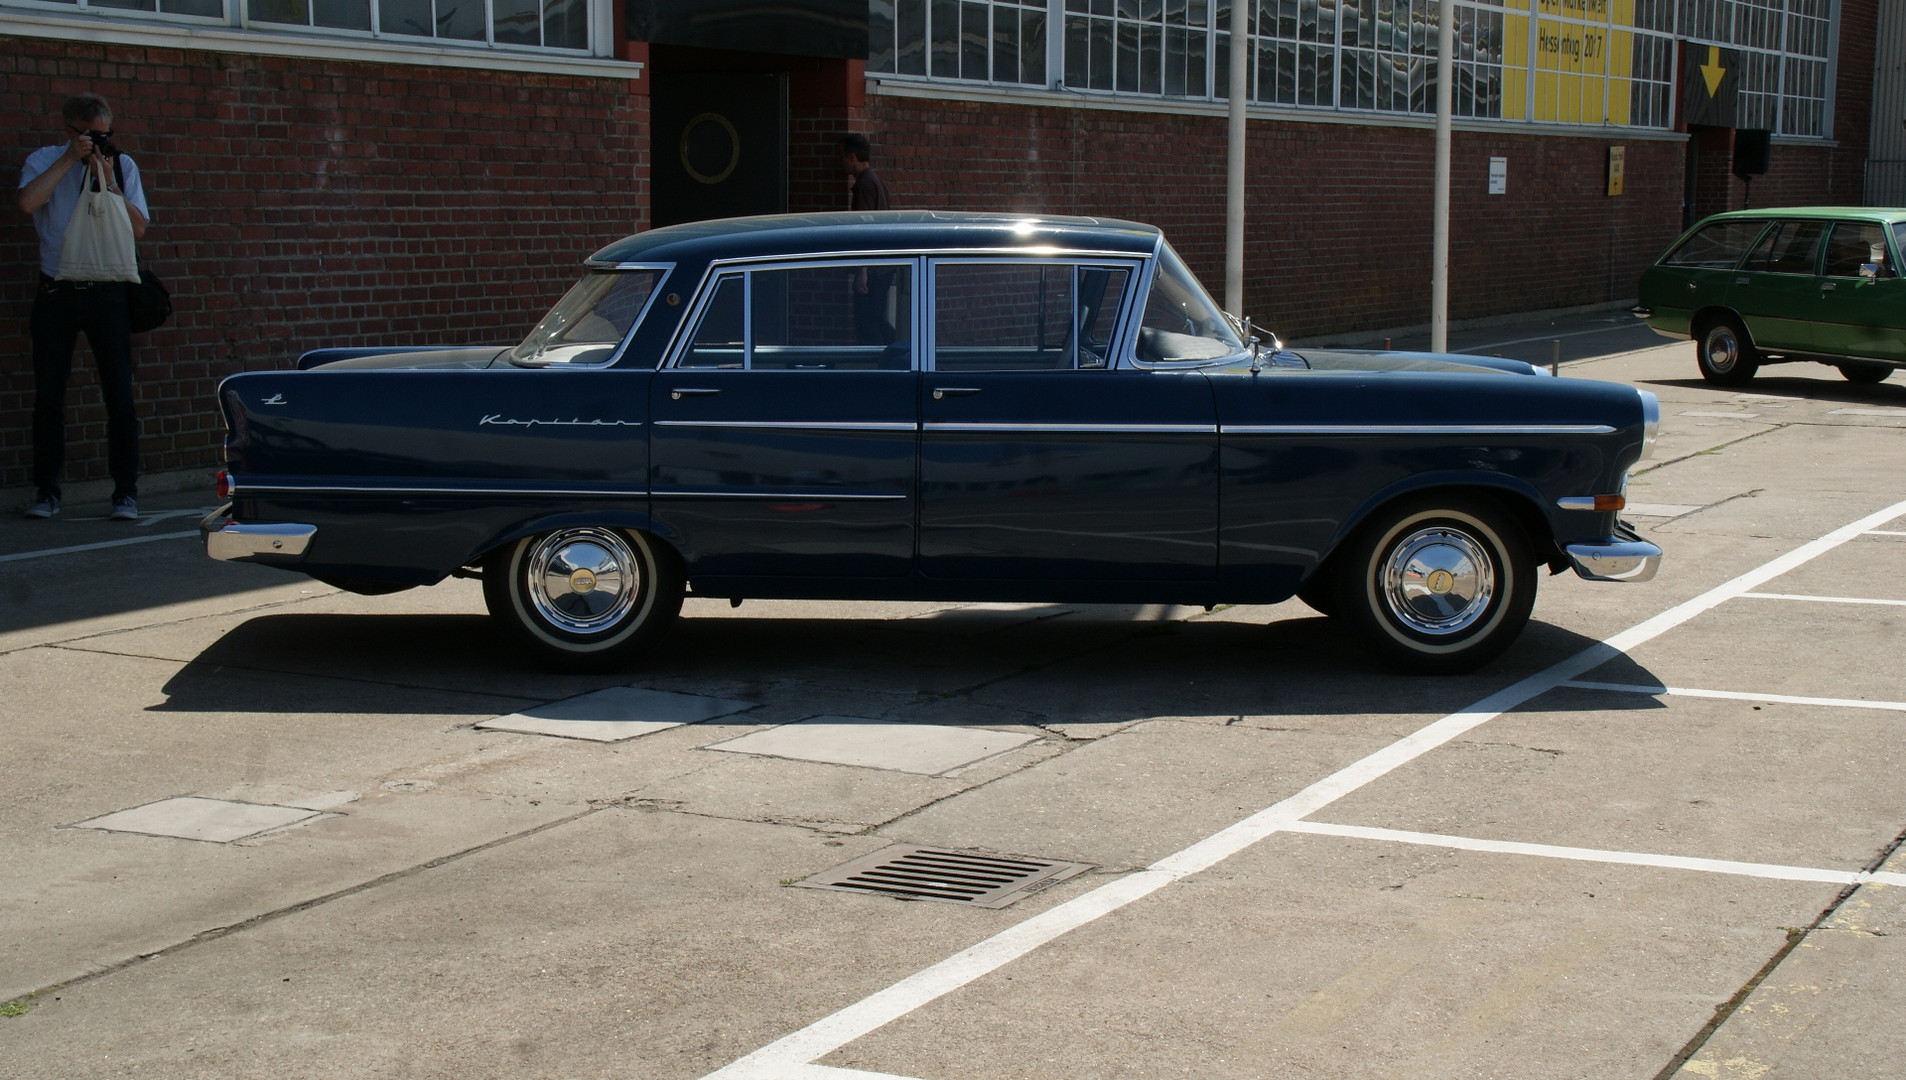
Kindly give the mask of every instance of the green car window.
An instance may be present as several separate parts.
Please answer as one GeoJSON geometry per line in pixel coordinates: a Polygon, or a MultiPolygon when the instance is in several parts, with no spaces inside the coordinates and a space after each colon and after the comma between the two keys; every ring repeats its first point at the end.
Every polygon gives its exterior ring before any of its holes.
{"type": "Polygon", "coordinates": [[[1815,272],[1816,256],[1826,223],[1812,220],[1781,222],[1764,236],[1748,260],[1747,269],[1763,272],[1810,275],[1815,272]]]}
{"type": "Polygon", "coordinates": [[[1853,278],[1868,276],[1862,273],[1863,267],[1872,267],[1871,276],[1884,278],[1896,276],[1896,269],[1889,264],[1886,252],[1886,238],[1884,226],[1878,224],[1842,222],[1835,224],[1829,237],[1824,271],[1827,276],[1853,278]]]}
{"type": "Polygon", "coordinates": [[[1715,269],[1730,269],[1736,266],[1749,246],[1760,233],[1765,223],[1751,220],[1726,220],[1703,226],[1661,260],[1663,265],[1715,269]]]}

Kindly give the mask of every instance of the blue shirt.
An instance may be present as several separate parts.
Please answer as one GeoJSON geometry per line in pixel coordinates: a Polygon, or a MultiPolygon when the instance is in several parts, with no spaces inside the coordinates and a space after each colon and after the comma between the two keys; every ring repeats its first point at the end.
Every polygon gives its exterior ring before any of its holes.
{"type": "MultiPolygon", "coordinates": [[[[49,198],[32,216],[39,237],[40,269],[48,278],[57,276],[63,237],[82,191],[82,184],[94,173],[89,161],[74,164],[55,186],[49,198]]],[[[118,158],[124,177],[122,191],[129,205],[151,221],[138,169],[132,158],[123,154],[118,158]]],[[[19,187],[24,188],[53,165],[66,150],[66,143],[42,148],[29,155],[21,172],[19,187]]]]}

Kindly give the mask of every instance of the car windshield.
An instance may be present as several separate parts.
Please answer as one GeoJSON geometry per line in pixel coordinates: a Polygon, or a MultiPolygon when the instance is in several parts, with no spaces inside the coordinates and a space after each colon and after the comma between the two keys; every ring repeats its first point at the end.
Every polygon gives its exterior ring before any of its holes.
{"type": "Polygon", "coordinates": [[[1246,350],[1230,323],[1168,243],[1162,245],[1143,313],[1136,355],[1143,362],[1212,361],[1241,354],[1246,350]]]}
{"type": "Polygon", "coordinates": [[[511,362],[520,366],[597,365],[609,362],[621,342],[640,318],[664,271],[656,267],[623,270],[593,270],[567,292],[510,355],[511,362]]]}

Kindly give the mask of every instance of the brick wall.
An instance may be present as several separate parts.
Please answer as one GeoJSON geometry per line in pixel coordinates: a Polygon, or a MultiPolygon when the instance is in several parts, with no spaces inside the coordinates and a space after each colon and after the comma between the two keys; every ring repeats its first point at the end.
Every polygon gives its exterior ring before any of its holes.
{"type": "MultiPolygon", "coordinates": [[[[875,144],[876,161],[899,207],[1028,211],[1130,218],[1159,225],[1215,295],[1223,284],[1225,123],[1222,117],[1163,116],[1094,110],[923,100],[875,94],[860,113],[812,119],[807,138],[815,143],[857,122],[875,144]]],[[[1426,323],[1429,316],[1433,134],[1428,130],[1253,120],[1248,137],[1246,312],[1287,338],[1426,323]]],[[[1454,319],[1627,299],[1642,268],[1679,230],[1684,148],[1678,142],[1458,132],[1453,142],[1450,316],[1454,319]],[[1607,147],[1627,147],[1625,194],[1605,195],[1607,147]],[[1508,158],[1508,194],[1486,195],[1488,158],[1508,158]]],[[[836,208],[843,198],[815,163],[811,205],[794,209],[836,208]]],[[[804,149],[797,124],[795,161],[804,149]]]]}
{"type": "MultiPolygon", "coordinates": [[[[503,342],[517,339],[576,277],[581,259],[601,244],[642,227],[647,209],[647,106],[626,81],[442,68],[419,68],[0,37],[0,126],[15,132],[3,174],[14,185],[26,153],[60,139],[59,103],[69,94],[92,89],[115,107],[116,142],[140,163],[154,216],[140,253],[172,290],[177,314],[165,328],[134,339],[145,473],[210,465],[223,432],[212,402],[217,379],[239,370],[287,366],[306,348],[324,345],[503,342]]],[[[29,484],[32,384],[26,328],[38,251],[31,222],[8,210],[0,234],[0,354],[10,358],[0,369],[0,490],[29,484]]],[[[69,395],[68,483],[104,475],[104,417],[83,343],[69,395]]]]}

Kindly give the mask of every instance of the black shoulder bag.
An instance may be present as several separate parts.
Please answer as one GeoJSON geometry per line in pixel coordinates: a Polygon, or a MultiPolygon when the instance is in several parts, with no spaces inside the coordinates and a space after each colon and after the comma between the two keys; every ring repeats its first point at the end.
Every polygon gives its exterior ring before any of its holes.
{"type": "MultiPolygon", "coordinates": [[[[158,277],[142,264],[139,270],[140,282],[126,284],[129,328],[132,333],[144,333],[157,328],[168,320],[173,311],[168,291],[158,277]]],[[[118,155],[114,155],[113,161],[116,181],[123,193],[125,186],[123,171],[118,155]]]]}

